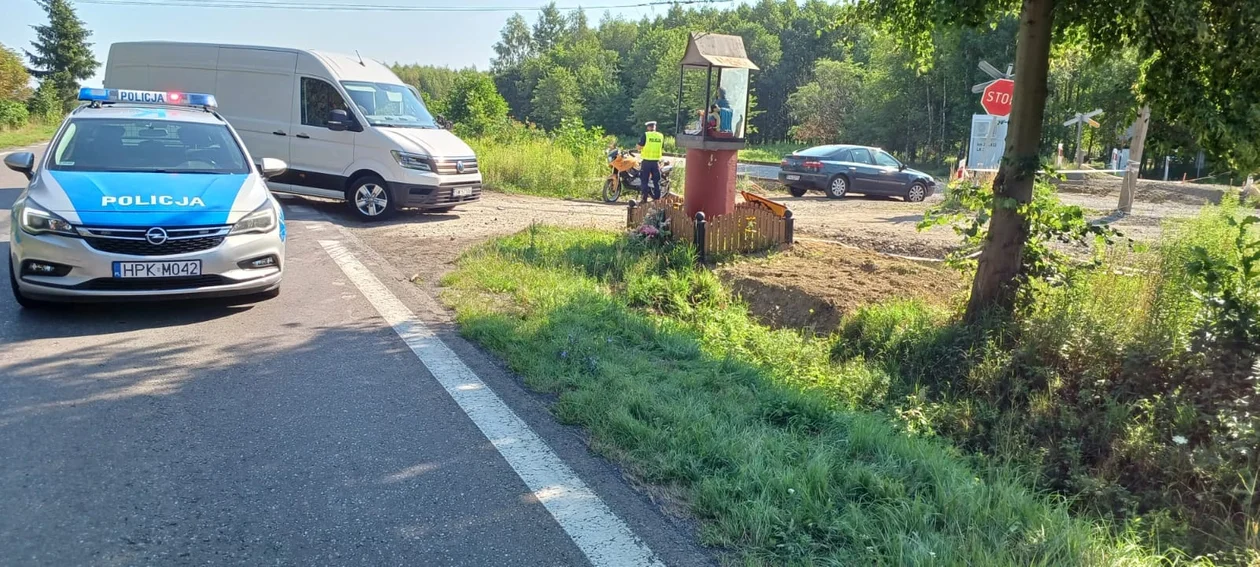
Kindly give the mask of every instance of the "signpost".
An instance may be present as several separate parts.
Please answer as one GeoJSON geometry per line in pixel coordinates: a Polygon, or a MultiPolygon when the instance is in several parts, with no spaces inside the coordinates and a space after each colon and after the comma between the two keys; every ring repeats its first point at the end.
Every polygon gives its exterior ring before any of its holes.
{"type": "Polygon", "coordinates": [[[978,66],[980,70],[994,79],[973,86],[972,93],[981,94],[981,105],[987,114],[973,114],[971,137],[968,156],[968,166],[973,169],[998,169],[1005,150],[1005,140],[1013,96],[1013,66],[1008,66],[1005,74],[985,61],[981,61],[978,66]]]}
{"type": "Polygon", "coordinates": [[[1092,127],[1096,128],[1101,127],[1099,123],[1092,118],[1103,113],[1103,109],[1096,109],[1087,113],[1076,113],[1073,118],[1065,122],[1063,126],[1069,126],[1076,125],[1076,148],[1075,167],[1079,170],[1082,166],[1084,155],[1082,145],[1082,131],[1083,125],[1087,124],[1092,127]]]}

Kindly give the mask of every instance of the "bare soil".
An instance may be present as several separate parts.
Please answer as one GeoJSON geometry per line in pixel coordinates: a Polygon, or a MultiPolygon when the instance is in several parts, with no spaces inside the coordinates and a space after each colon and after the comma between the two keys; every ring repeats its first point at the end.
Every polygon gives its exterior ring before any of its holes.
{"type": "Polygon", "coordinates": [[[888,300],[917,298],[935,302],[948,302],[965,289],[965,283],[959,274],[936,264],[901,259],[840,245],[816,242],[801,242],[786,252],[720,267],[717,274],[745,300],[753,314],[763,323],[776,328],[790,327],[826,334],[834,330],[845,316],[861,306],[888,300]]]}
{"type": "MultiPolygon", "coordinates": [[[[624,228],[626,209],[625,202],[611,205],[598,202],[556,199],[486,192],[482,200],[445,214],[429,214],[407,211],[384,223],[362,223],[353,219],[340,204],[312,200],[309,204],[328,213],[334,220],[351,227],[366,242],[415,281],[434,287],[463,251],[490,238],[522,231],[533,223],[615,229],[624,228]]],[[[819,255],[813,241],[837,243],[886,254],[933,259],[942,258],[959,243],[959,239],[948,226],[922,231],[915,229],[927,208],[940,201],[939,194],[922,203],[909,203],[898,199],[855,195],[836,201],[816,192],[794,199],[775,183],[741,182],[740,188],[771,197],[793,209],[800,252],[787,253],[780,262],[796,262],[798,268],[814,262],[825,265],[818,274],[821,280],[870,275],[831,257],[862,258],[858,251],[819,255]]],[[[1204,203],[1219,201],[1219,187],[1215,196],[1202,187],[1143,182],[1132,215],[1119,216],[1112,213],[1118,198],[1118,185],[1110,179],[1095,179],[1061,188],[1063,201],[1084,207],[1091,219],[1110,222],[1135,240],[1157,241],[1166,222],[1195,215],[1204,203]]],[[[893,274],[895,282],[877,278],[855,279],[851,289],[885,290],[880,285],[898,285],[908,293],[925,288],[934,294],[941,290],[910,274],[876,271],[880,275],[893,274]]],[[[831,321],[820,314],[812,318],[798,315],[790,318],[794,325],[828,325],[831,321]]],[[[853,305],[837,300],[839,290],[826,302],[839,314],[853,305]]],[[[876,254],[868,256],[877,267],[891,260],[876,254]]],[[[745,294],[786,292],[757,291],[745,285],[745,294]]],[[[856,291],[848,291],[846,296],[870,299],[856,291]]],[[[810,269],[783,271],[814,274],[810,269]]],[[[812,289],[802,283],[793,289],[812,289]]],[[[782,282],[781,290],[789,290],[788,282],[782,282]]],[[[870,291],[877,296],[884,291],[870,291]]]]}

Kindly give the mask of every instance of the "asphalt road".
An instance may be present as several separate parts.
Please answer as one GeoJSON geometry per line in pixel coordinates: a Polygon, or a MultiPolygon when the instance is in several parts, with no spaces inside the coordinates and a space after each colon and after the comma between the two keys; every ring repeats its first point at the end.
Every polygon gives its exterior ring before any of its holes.
{"type": "MultiPolygon", "coordinates": [[[[628,528],[634,540],[664,565],[710,565],[714,559],[694,543],[690,523],[665,516],[647,498],[628,487],[620,470],[589,452],[576,431],[555,423],[544,406],[493,360],[459,338],[434,300],[407,282],[354,236],[353,224],[300,200],[285,202],[290,224],[285,281],[280,297],[259,303],[203,302],[95,306],[24,312],[5,293],[0,299],[0,551],[2,565],[615,565],[627,562],[579,546],[570,524],[560,523],[547,491],[529,487],[519,461],[505,460],[504,439],[488,440],[485,426],[440,383],[434,367],[381,308],[382,296],[409,311],[504,403],[498,414],[512,413],[594,494],[578,504],[600,503],[628,528]],[[329,252],[334,246],[383,285],[371,294],[329,252]]],[[[8,254],[8,211],[24,180],[8,171],[0,174],[0,251],[8,254]]]]}

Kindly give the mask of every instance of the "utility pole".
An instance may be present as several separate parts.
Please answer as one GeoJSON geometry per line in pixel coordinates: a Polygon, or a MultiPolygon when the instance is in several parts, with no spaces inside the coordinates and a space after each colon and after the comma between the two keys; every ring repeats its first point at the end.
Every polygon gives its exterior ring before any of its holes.
{"type": "Polygon", "coordinates": [[[1092,118],[1103,113],[1103,109],[1096,109],[1087,113],[1076,113],[1073,118],[1064,123],[1064,126],[1076,125],[1075,167],[1077,170],[1081,169],[1084,157],[1084,152],[1082,146],[1083,125],[1087,124],[1092,127],[1096,128],[1101,127],[1099,123],[1092,118]]]}
{"type": "Polygon", "coordinates": [[[1140,110],[1138,118],[1134,125],[1132,142],[1130,148],[1130,154],[1120,195],[1118,210],[1125,213],[1130,213],[1135,195],[1136,187],[1142,161],[1144,145],[1148,130],[1151,110],[1149,106],[1143,106],[1140,110]]]}

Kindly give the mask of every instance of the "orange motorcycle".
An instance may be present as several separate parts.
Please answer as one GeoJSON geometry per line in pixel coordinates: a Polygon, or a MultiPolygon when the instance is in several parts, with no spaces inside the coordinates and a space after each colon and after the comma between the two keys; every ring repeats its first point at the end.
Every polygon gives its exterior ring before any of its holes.
{"type": "MultiPolygon", "coordinates": [[[[618,201],[622,193],[624,187],[629,187],[634,195],[642,194],[640,174],[641,158],[628,151],[612,148],[607,155],[607,159],[611,172],[603,186],[603,198],[605,202],[612,203],[618,201]]],[[[673,167],[672,163],[663,159],[660,163],[661,175],[660,188],[662,197],[669,195],[671,190],[671,184],[670,180],[673,167]]]]}

